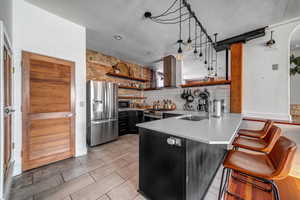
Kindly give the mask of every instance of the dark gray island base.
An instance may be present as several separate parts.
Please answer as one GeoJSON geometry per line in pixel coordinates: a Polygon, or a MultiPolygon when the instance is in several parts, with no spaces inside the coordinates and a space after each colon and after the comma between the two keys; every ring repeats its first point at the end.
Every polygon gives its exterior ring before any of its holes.
{"type": "Polygon", "coordinates": [[[153,200],[200,200],[204,198],[225,156],[227,149],[227,144],[210,144],[179,137],[156,131],[143,128],[139,128],[140,137],[139,152],[139,192],[148,199],[153,200]]]}

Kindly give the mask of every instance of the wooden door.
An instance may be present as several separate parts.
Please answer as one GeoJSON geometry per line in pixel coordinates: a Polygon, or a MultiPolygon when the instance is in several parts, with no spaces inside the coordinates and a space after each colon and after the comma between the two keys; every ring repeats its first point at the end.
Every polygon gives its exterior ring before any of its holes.
{"type": "Polygon", "coordinates": [[[4,55],[3,53],[4,67],[4,167],[5,173],[6,173],[10,163],[12,152],[12,115],[13,111],[12,106],[12,61],[7,49],[4,46],[4,55]]]}
{"type": "Polygon", "coordinates": [[[23,75],[22,79],[23,84],[22,97],[23,124],[22,167],[23,171],[38,167],[74,156],[75,114],[75,84],[74,80],[75,76],[75,64],[72,62],[50,57],[35,54],[27,52],[23,52],[22,57],[23,75]]]}

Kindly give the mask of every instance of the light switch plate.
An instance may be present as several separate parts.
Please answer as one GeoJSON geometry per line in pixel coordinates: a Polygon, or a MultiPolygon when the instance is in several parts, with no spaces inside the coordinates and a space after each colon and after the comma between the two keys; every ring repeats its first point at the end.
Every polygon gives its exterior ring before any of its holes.
{"type": "Polygon", "coordinates": [[[273,64],[272,66],[272,70],[274,70],[275,71],[279,69],[279,65],[277,64],[273,64]]]}
{"type": "Polygon", "coordinates": [[[84,107],[85,106],[85,102],[84,101],[80,101],[80,107],[84,107]]]}

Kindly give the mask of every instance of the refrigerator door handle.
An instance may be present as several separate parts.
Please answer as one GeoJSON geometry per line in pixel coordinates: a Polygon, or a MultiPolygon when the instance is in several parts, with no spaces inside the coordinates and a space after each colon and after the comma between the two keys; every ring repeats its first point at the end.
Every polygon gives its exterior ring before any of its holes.
{"type": "Polygon", "coordinates": [[[91,124],[96,124],[94,125],[99,124],[110,122],[117,121],[117,119],[108,119],[106,120],[102,120],[92,121],[91,124]]]}

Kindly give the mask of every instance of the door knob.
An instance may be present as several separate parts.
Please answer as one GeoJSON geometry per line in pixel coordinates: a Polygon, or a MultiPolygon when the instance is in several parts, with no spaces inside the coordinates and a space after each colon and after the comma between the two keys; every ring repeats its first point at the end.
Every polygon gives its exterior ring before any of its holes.
{"type": "Polygon", "coordinates": [[[8,115],[12,113],[16,111],[15,110],[9,107],[5,107],[7,108],[4,108],[4,112],[7,116],[8,115]]]}

